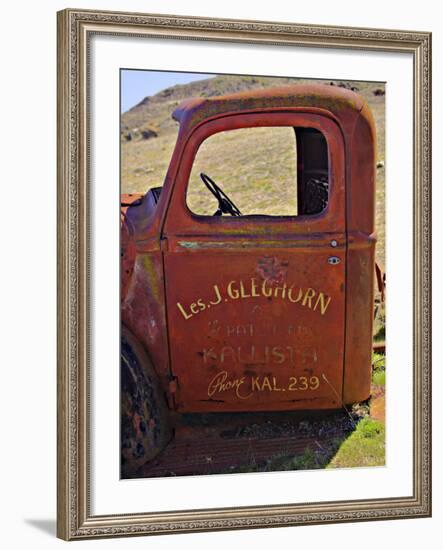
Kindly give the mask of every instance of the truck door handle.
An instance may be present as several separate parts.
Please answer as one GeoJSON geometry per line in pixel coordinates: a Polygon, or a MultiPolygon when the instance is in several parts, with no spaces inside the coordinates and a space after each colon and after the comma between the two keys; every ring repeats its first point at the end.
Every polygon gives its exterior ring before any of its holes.
{"type": "Polygon", "coordinates": [[[328,258],[328,263],[332,265],[336,265],[340,263],[340,258],[336,256],[332,256],[328,258]]]}

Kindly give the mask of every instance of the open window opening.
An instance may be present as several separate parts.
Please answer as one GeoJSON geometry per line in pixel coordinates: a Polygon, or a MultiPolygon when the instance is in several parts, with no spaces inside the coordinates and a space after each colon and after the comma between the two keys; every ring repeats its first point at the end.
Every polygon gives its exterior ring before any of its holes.
{"type": "Polygon", "coordinates": [[[306,216],[319,214],[326,209],[329,199],[329,181],[330,177],[327,142],[323,134],[314,128],[288,127],[255,127],[230,130],[215,134],[206,139],[198,149],[190,176],[186,198],[187,205],[191,212],[200,216],[306,216]]]}

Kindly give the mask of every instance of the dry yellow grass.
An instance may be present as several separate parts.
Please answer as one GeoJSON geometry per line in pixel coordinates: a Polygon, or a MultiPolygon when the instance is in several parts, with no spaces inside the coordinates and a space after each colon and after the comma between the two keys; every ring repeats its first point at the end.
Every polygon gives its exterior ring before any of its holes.
{"type": "Polygon", "coordinates": [[[202,215],[212,215],[217,208],[217,202],[207,190],[199,176],[200,172],[207,173],[237,205],[243,214],[290,215],[297,215],[296,178],[296,145],[294,133],[291,128],[248,128],[216,134],[203,143],[197,154],[190,177],[187,198],[188,207],[195,213],[202,215]]]}

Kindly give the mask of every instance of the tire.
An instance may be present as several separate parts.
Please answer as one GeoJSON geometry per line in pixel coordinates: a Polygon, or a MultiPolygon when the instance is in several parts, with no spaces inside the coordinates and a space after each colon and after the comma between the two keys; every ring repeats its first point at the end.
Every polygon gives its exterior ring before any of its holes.
{"type": "Polygon", "coordinates": [[[122,334],[121,345],[120,409],[121,413],[121,478],[127,478],[136,477],[137,470],[143,465],[154,458],[162,451],[172,438],[172,432],[167,404],[160,383],[147,354],[139,343],[129,334],[124,330],[122,334]]]}

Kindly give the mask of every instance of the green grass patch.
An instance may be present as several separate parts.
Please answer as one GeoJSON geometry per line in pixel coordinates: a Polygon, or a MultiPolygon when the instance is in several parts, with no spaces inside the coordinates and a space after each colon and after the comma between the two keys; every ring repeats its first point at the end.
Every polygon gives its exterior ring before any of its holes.
{"type": "Polygon", "coordinates": [[[373,372],[372,379],[373,384],[380,386],[384,386],[385,384],[385,378],[386,374],[384,370],[377,370],[373,372]]]}
{"type": "Polygon", "coordinates": [[[333,458],[327,466],[327,468],[361,467],[380,466],[385,465],[385,425],[368,417],[361,420],[358,424],[355,431],[344,441],[333,458]]]}
{"type": "Polygon", "coordinates": [[[384,354],[377,353],[373,353],[372,358],[372,383],[376,385],[383,386],[385,385],[386,369],[386,358],[384,354]]]}

